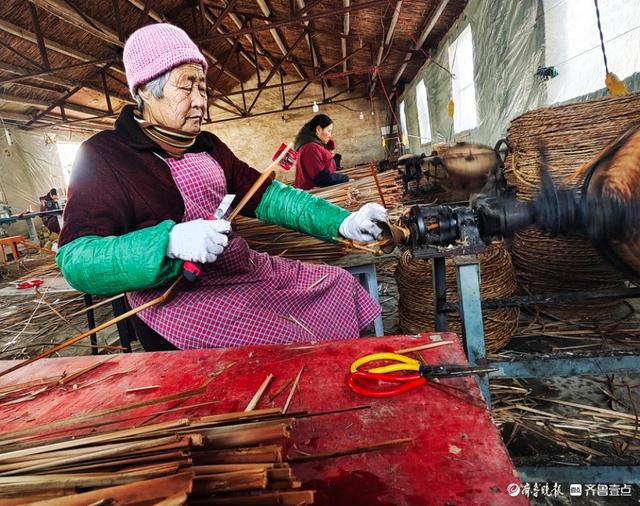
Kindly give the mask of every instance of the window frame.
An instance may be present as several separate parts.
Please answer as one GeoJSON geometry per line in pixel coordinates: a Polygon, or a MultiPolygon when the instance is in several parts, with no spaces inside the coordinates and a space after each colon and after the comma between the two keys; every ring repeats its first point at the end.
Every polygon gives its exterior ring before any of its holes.
{"type": "Polygon", "coordinates": [[[418,118],[419,134],[421,145],[431,144],[433,139],[430,122],[430,113],[428,103],[428,94],[426,84],[423,78],[417,84],[415,89],[416,101],[416,106],[418,118]],[[423,90],[422,97],[422,101],[420,92],[421,88],[423,90]],[[424,135],[423,129],[426,130],[427,135],[424,135]],[[424,109],[422,109],[421,104],[424,104],[424,109]]]}
{"type": "Polygon", "coordinates": [[[479,126],[479,120],[477,98],[475,90],[474,73],[474,57],[473,34],[470,23],[461,31],[453,42],[448,47],[449,66],[451,73],[457,77],[451,79],[451,98],[454,102],[453,129],[455,134],[475,129],[479,126]],[[471,95],[473,103],[473,109],[463,108],[467,100],[465,100],[467,94],[471,95]],[[461,42],[463,43],[462,50],[466,49],[467,36],[469,45],[469,55],[459,52],[461,42]],[[464,86],[458,83],[463,83],[462,79],[465,79],[464,86]],[[472,114],[468,111],[472,110],[472,114]]]}

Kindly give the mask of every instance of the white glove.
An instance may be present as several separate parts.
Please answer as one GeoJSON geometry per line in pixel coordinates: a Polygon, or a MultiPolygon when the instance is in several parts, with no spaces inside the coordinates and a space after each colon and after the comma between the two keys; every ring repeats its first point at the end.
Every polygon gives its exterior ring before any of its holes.
{"type": "Polygon", "coordinates": [[[224,220],[207,220],[200,219],[178,224],[171,229],[166,252],[166,257],[204,263],[213,263],[223,251],[228,242],[227,234],[231,231],[231,222],[224,220]]]}
{"type": "Polygon", "coordinates": [[[381,235],[382,229],[374,222],[386,222],[388,218],[386,209],[382,206],[376,203],[367,203],[357,211],[350,214],[342,223],[339,228],[339,232],[344,238],[362,242],[370,242],[375,240],[381,235]]]}

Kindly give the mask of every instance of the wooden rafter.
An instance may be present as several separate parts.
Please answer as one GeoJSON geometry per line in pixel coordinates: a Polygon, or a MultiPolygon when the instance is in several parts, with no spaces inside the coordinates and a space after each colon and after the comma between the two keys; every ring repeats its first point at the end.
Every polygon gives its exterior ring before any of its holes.
{"type": "Polygon", "coordinates": [[[303,31],[286,53],[271,70],[268,76],[263,83],[259,88],[257,93],[251,105],[248,110],[249,113],[252,110],[265,87],[273,76],[281,67],[283,63],[287,61],[290,55],[304,38],[306,31],[303,31]]]}
{"type": "Polygon", "coordinates": [[[37,43],[41,57],[42,61],[42,67],[47,71],[50,67],[46,46],[45,45],[43,36],[41,31],[40,22],[36,6],[30,2],[29,5],[32,22],[36,35],[37,39],[37,43]]]}
{"type": "MultiPolygon", "coordinates": [[[[262,25],[257,25],[250,28],[229,32],[224,35],[211,35],[202,38],[196,42],[211,42],[228,36],[237,37],[245,34],[256,33],[261,31],[270,30],[280,27],[299,23],[301,18],[296,17],[288,18],[272,19],[268,24],[262,25]]],[[[350,7],[337,9],[325,12],[312,14],[308,14],[305,19],[310,21],[316,19],[328,17],[333,17],[348,12],[352,12],[369,8],[388,3],[388,0],[370,0],[360,4],[352,4],[350,7]]]]}

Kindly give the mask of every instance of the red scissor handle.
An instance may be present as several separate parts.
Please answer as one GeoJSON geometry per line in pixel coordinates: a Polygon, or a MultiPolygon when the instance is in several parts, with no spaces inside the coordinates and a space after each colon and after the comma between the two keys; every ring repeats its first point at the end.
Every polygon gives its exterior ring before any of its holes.
{"type": "Polygon", "coordinates": [[[354,392],[368,397],[381,398],[396,396],[415,388],[426,384],[426,379],[422,377],[418,373],[412,374],[393,374],[385,373],[383,374],[358,371],[350,374],[348,378],[348,385],[354,392]],[[359,384],[356,380],[375,380],[390,383],[400,384],[390,389],[376,390],[365,387],[359,384]]]}

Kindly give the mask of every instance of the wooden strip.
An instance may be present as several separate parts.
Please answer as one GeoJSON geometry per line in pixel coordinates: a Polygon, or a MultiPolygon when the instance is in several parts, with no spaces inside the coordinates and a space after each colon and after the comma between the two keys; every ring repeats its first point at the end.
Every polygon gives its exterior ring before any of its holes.
{"type": "Polygon", "coordinates": [[[624,418],[634,420],[634,421],[638,419],[636,416],[628,413],[622,412],[581,404],[553,399],[548,399],[538,399],[540,400],[573,407],[580,409],[585,409],[591,412],[603,413],[604,414],[609,415],[620,418],[624,418]]]}
{"type": "Polygon", "coordinates": [[[215,415],[210,415],[192,419],[191,424],[192,427],[197,427],[216,424],[223,424],[232,421],[252,420],[253,419],[263,417],[269,417],[282,414],[281,408],[262,408],[264,409],[255,410],[248,412],[243,411],[239,412],[226,413],[215,415]]]}
{"type": "Polygon", "coordinates": [[[189,420],[185,418],[143,427],[126,429],[94,436],[81,437],[74,439],[66,439],[60,442],[47,445],[41,445],[14,451],[6,452],[0,455],[0,462],[24,456],[89,445],[101,442],[115,441],[132,436],[139,436],[161,430],[166,430],[178,428],[189,425],[189,420]]]}
{"type": "Polygon", "coordinates": [[[63,378],[57,383],[60,385],[64,385],[72,381],[88,372],[89,372],[101,366],[113,358],[113,356],[111,356],[100,362],[98,362],[78,371],[67,376],[63,376],[63,378]]]}
{"type": "Polygon", "coordinates": [[[404,438],[402,439],[394,439],[371,445],[355,447],[347,449],[297,457],[286,459],[290,463],[297,463],[329,458],[334,458],[342,456],[350,455],[369,452],[390,448],[394,448],[414,443],[414,439],[410,438],[404,438]]]}
{"type": "Polygon", "coordinates": [[[70,472],[82,470],[97,470],[105,468],[114,468],[152,462],[158,463],[166,460],[190,464],[191,462],[188,457],[189,453],[184,451],[175,451],[171,452],[164,452],[159,455],[147,455],[133,458],[123,457],[108,460],[96,463],[84,464],[80,466],[68,467],[62,468],[66,472],[70,472]]]}
{"type": "Polygon", "coordinates": [[[192,467],[193,472],[197,475],[205,475],[231,472],[247,470],[249,471],[256,470],[270,470],[274,469],[275,463],[244,463],[242,464],[227,464],[205,465],[197,465],[192,467]]]}
{"type": "Polygon", "coordinates": [[[264,490],[267,485],[267,475],[266,470],[255,470],[251,471],[246,470],[240,471],[207,475],[199,476],[195,476],[194,481],[192,495],[206,495],[216,493],[223,493],[254,490],[264,490]]]}
{"type": "Polygon", "coordinates": [[[266,168],[250,188],[239,203],[234,209],[227,219],[229,221],[233,221],[255,193],[262,185],[275,171],[279,163],[293,147],[293,143],[289,143],[286,147],[274,161],[270,164],[266,168]]]}
{"type": "Polygon", "coordinates": [[[298,385],[299,381],[304,370],[305,366],[302,366],[292,386],[286,401],[283,407],[282,412],[285,415],[287,411],[294,394],[295,390],[298,385]]]}
{"type": "Polygon", "coordinates": [[[292,383],[293,379],[291,378],[286,381],[282,383],[280,387],[269,397],[269,402],[271,402],[276,398],[292,383]]]}
{"type": "Polygon", "coordinates": [[[65,497],[59,497],[49,500],[33,502],[30,506],[87,506],[95,503],[102,504],[104,499],[108,498],[114,504],[124,504],[141,502],[146,500],[161,499],[172,496],[191,492],[192,486],[192,472],[184,472],[171,476],[141,481],[130,484],[106,488],[65,497]]]}
{"type": "Polygon", "coordinates": [[[64,376],[60,375],[58,376],[50,377],[38,379],[27,382],[14,385],[9,385],[4,387],[0,387],[0,394],[10,394],[25,389],[37,386],[44,386],[58,383],[64,376]]]}
{"type": "Polygon", "coordinates": [[[69,495],[76,493],[75,489],[58,489],[31,495],[32,494],[21,494],[17,497],[10,497],[0,498],[0,506],[16,506],[33,503],[33,502],[46,500],[53,497],[59,497],[69,495]]]}
{"type": "Polygon", "coordinates": [[[287,424],[279,423],[273,425],[249,430],[243,429],[231,432],[221,432],[209,433],[203,430],[203,435],[205,438],[205,445],[210,448],[219,448],[221,449],[255,445],[270,442],[281,439],[290,437],[290,429],[287,424]]]}
{"type": "Polygon", "coordinates": [[[192,456],[193,460],[196,465],[237,464],[248,463],[282,463],[282,447],[279,445],[265,445],[258,447],[240,448],[200,451],[193,451],[192,456]]]}
{"type": "Polygon", "coordinates": [[[414,347],[395,350],[394,353],[401,354],[409,353],[411,352],[434,348],[447,345],[454,344],[450,341],[441,341],[439,342],[431,343],[414,347]]]}
{"type": "Polygon", "coordinates": [[[155,478],[177,473],[178,465],[172,462],[146,469],[132,470],[126,472],[104,473],[92,475],[54,474],[27,476],[18,476],[11,478],[0,478],[0,494],[42,493],[52,489],[80,487],[84,488],[107,487],[126,484],[141,480],[155,478]]]}
{"type": "Polygon", "coordinates": [[[74,416],[48,423],[42,426],[36,426],[3,434],[7,439],[0,441],[0,445],[5,445],[10,443],[15,438],[21,436],[39,433],[46,434],[49,430],[61,427],[66,427],[73,424],[122,412],[175,400],[187,398],[205,393],[212,379],[208,379],[199,387],[194,389],[146,400],[139,401],[92,413],[74,416]]]}
{"type": "MultiPolygon", "coordinates": [[[[47,469],[61,465],[67,465],[73,463],[106,457],[111,457],[126,454],[131,454],[143,450],[148,450],[151,448],[160,448],[171,443],[175,444],[178,436],[170,436],[154,440],[130,443],[113,444],[111,448],[92,452],[90,448],[87,453],[73,457],[62,458],[25,467],[18,470],[6,471],[0,474],[0,476],[8,476],[31,471],[47,469]]],[[[185,447],[189,446],[189,439],[178,443],[185,447]]]]}
{"type": "Polygon", "coordinates": [[[107,304],[117,299],[124,297],[124,293],[122,293],[104,300],[75,312],[68,315],[67,318],[71,318],[78,315],[97,308],[107,304]]]}
{"type": "Polygon", "coordinates": [[[248,404],[244,411],[247,412],[253,411],[263,394],[266,389],[273,378],[273,374],[270,373],[265,379],[252,398],[248,404]]]}

